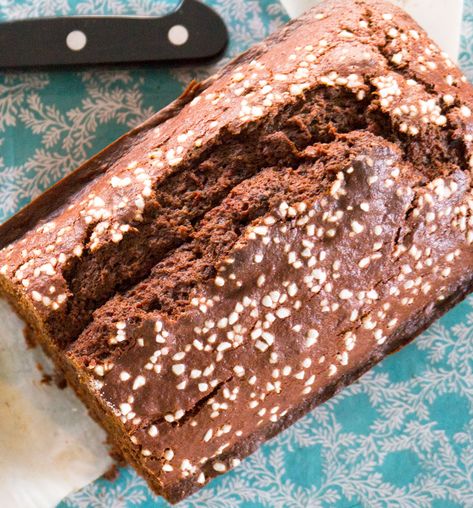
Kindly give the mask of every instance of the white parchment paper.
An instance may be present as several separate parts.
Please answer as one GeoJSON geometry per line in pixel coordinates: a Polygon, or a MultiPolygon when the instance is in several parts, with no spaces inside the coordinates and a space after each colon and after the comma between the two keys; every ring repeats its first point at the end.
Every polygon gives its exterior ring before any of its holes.
{"type": "Polygon", "coordinates": [[[51,364],[38,349],[27,349],[22,330],[24,325],[5,301],[0,299],[0,508],[52,508],[66,495],[92,481],[105,472],[112,462],[104,445],[105,433],[91,420],[83,406],[70,389],[60,390],[55,386],[40,383],[42,375],[35,364],[39,362],[51,373],[51,364]]]}

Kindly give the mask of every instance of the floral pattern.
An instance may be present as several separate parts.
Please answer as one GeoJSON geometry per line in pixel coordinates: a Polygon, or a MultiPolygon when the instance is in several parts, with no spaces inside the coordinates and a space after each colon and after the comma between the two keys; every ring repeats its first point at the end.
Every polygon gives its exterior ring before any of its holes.
{"type": "MultiPolygon", "coordinates": [[[[473,297],[459,305],[404,350],[388,358],[356,383],[265,445],[233,471],[219,478],[181,504],[181,508],[254,508],[349,507],[450,508],[473,507],[473,297]]],[[[36,196],[112,140],[175,98],[190,79],[204,77],[232,56],[273,31],[285,21],[286,15],[277,0],[205,0],[219,10],[231,30],[231,43],[224,58],[210,66],[184,67],[101,68],[48,72],[0,72],[0,223],[36,196]]],[[[178,2],[171,0],[0,0],[0,19],[66,14],[162,14],[174,8],[178,2]]],[[[156,498],[131,468],[123,468],[115,482],[100,479],[64,500],[57,508],[143,508],[168,506],[163,500],[156,498]]],[[[473,78],[473,0],[466,0],[460,62],[467,75],[473,78]]]]}

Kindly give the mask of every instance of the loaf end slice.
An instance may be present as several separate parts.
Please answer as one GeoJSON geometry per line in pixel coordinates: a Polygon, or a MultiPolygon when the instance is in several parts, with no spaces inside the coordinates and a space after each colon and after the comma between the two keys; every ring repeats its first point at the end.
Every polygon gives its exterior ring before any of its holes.
{"type": "Polygon", "coordinates": [[[423,176],[410,164],[396,146],[372,134],[356,133],[344,136],[324,150],[306,151],[307,160],[295,168],[266,170],[236,187],[224,202],[207,216],[201,231],[188,246],[177,249],[155,267],[150,277],[125,294],[116,297],[95,313],[94,320],[70,349],[67,356],[82,385],[88,387],[87,397],[102,406],[101,419],[113,431],[125,456],[145,476],[156,492],[175,502],[235,465],[256,447],[355,379],[389,353],[407,343],[471,288],[471,273],[465,272],[464,265],[473,261],[466,231],[461,231],[461,212],[472,198],[468,177],[461,170],[423,185],[423,176]],[[444,214],[450,207],[457,215],[444,214]]]}

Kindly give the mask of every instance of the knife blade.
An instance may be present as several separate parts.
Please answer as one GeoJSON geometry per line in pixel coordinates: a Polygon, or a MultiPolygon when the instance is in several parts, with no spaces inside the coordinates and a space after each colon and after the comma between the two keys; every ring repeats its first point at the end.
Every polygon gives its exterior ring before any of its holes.
{"type": "Polygon", "coordinates": [[[197,0],[184,0],[174,12],[161,17],[121,16],[87,16],[51,17],[28,19],[0,23],[0,67],[7,68],[20,67],[156,61],[169,61],[210,58],[222,52],[228,41],[228,33],[224,22],[214,10],[197,0]]]}

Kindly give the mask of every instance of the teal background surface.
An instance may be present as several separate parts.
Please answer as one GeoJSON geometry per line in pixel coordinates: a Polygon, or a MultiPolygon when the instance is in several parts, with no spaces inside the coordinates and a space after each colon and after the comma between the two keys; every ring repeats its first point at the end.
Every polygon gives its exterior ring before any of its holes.
{"type": "MultiPolygon", "coordinates": [[[[351,507],[448,508],[473,507],[473,302],[471,298],[458,306],[408,347],[391,357],[339,395],[307,416],[242,463],[237,469],[221,477],[181,504],[180,508],[252,508],[351,507]]],[[[189,67],[163,66],[99,68],[51,72],[0,73],[0,223],[5,220],[33,198],[118,136],[175,98],[191,78],[203,78],[229,58],[269,34],[287,19],[277,0],[206,0],[221,13],[230,28],[231,43],[223,59],[209,66],[189,67]]],[[[133,0],[0,0],[0,19],[10,19],[42,15],[111,13],[118,14],[162,14],[177,5],[174,1],[133,0]]],[[[131,469],[123,468],[115,481],[99,480],[64,500],[57,508],[146,508],[168,506],[163,500],[155,497],[131,469]]],[[[466,0],[460,62],[467,75],[473,80],[473,0],[466,0]]]]}

